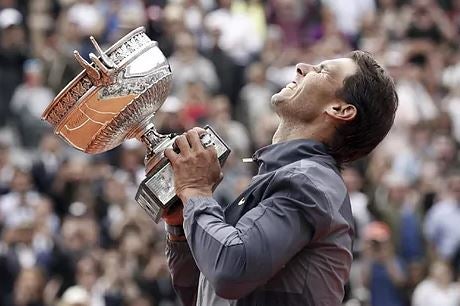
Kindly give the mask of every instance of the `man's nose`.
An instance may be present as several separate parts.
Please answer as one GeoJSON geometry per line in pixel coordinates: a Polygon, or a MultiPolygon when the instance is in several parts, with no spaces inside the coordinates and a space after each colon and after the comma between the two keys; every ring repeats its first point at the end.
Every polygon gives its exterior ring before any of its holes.
{"type": "Polygon", "coordinates": [[[309,72],[313,70],[313,66],[305,63],[298,63],[296,66],[296,73],[301,75],[304,76],[309,72]]]}

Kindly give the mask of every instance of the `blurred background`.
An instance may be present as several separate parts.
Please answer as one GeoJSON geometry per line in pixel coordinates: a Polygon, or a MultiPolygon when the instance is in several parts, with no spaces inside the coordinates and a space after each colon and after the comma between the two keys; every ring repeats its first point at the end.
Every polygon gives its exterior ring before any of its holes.
{"type": "Polygon", "coordinates": [[[256,149],[269,144],[278,120],[270,106],[270,97],[294,78],[296,62],[318,63],[322,60],[340,56],[358,48],[371,52],[395,79],[400,102],[394,126],[386,140],[367,158],[345,167],[342,174],[349,190],[357,228],[352,273],[344,304],[380,306],[459,306],[460,302],[460,175],[458,152],[460,130],[460,1],[455,0],[159,0],[0,0],[0,305],[11,306],[169,306],[180,305],[172,289],[164,255],[165,235],[162,224],[155,225],[134,201],[134,195],[144,175],[144,147],[136,141],[129,141],[105,154],[90,156],[76,151],[54,136],[48,125],[40,120],[41,114],[54,96],[81,70],[71,52],[77,49],[83,56],[93,51],[88,36],[93,34],[105,48],[133,29],[142,25],[169,59],[174,75],[174,88],[155,120],[160,133],[180,132],[210,123],[234,150],[224,170],[226,176],[214,195],[222,203],[230,203],[247,185],[255,171],[252,164],[242,164],[241,157],[249,157],[256,149]]]}

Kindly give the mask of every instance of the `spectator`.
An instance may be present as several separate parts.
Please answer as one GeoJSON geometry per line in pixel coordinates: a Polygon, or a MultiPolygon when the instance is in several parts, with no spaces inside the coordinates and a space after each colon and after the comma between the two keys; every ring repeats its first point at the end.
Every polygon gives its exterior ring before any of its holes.
{"type": "Polygon", "coordinates": [[[414,291],[412,305],[415,306],[424,306],[435,305],[452,306],[460,304],[460,288],[458,283],[452,282],[452,274],[451,267],[447,263],[440,261],[435,261],[430,267],[430,273],[429,277],[420,283],[414,291]]]}
{"type": "Polygon", "coordinates": [[[12,299],[5,305],[10,306],[28,306],[32,305],[37,306],[45,306],[44,293],[45,286],[46,282],[43,273],[39,269],[35,268],[29,268],[21,271],[16,281],[14,291],[12,295],[12,299]]]}
{"type": "MultiPolygon", "coordinates": [[[[6,230],[7,229],[11,229],[11,239],[16,239],[15,230],[25,226],[27,227],[32,224],[35,218],[35,211],[34,206],[40,195],[35,191],[30,173],[27,169],[16,168],[11,183],[11,191],[8,193],[0,197],[0,219],[6,230]]],[[[22,235],[21,235],[16,238],[21,239],[22,235]]]]}
{"type": "Polygon", "coordinates": [[[89,293],[90,304],[96,306],[104,306],[104,294],[101,282],[100,277],[101,272],[99,264],[93,257],[89,256],[85,256],[78,261],[76,265],[76,280],[77,286],[79,286],[85,290],[89,293]]]}
{"type": "Polygon", "coordinates": [[[201,40],[204,33],[203,24],[203,20],[205,13],[202,1],[195,0],[191,0],[184,3],[184,22],[187,29],[196,37],[201,40]]]}
{"type": "Polygon", "coordinates": [[[442,109],[448,113],[452,121],[453,125],[453,133],[456,141],[459,142],[460,140],[460,113],[457,107],[460,102],[460,54],[454,53],[452,57],[452,64],[445,68],[442,74],[442,85],[447,88],[448,92],[442,103],[442,109]]]}
{"type": "Polygon", "coordinates": [[[434,248],[435,254],[444,260],[451,260],[460,247],[460,233],[457,229],[457,225],[460,220],[460,211],[459,207],[460,193],[460,173],[454,172],[447,177],[447,189],[446,193],[441,195],[442,196],[441,201],[435,204],[428,213],[425,222],[425,230],[426,236],[432,247],[434,248]]]}
{"type": "Polygon", "coordinates": [[[67,17],[70,23],[72,23],[76,25],[78,29],[81,36],[84,37],[91,35],[100,36],[104,28],[104,19],[102,13],[97,6],[97,1],[93,0],[85,0],[76,2],[70,7],[67,13],[67,17]]]}
{"type": "Polygon", "coordinates": [[[11,98],[15,89],[21,82],[23,78],[23,65],[28,56],[27,49],[27,45],[23,23],[23,17],[18,11],[12,8],[7,8],[0,11],[0,98],[0,125],[4,126],[7,122],[11,115],[10,106],[11,98]]]}
{"type": "Polygon", "coordinates": [[[371,305],[376,306],[402,306],[406,304],[402,293],[402,288],[404,287],[406,280],[405,272],[402,263],[395,254],[391,242],[391,236],[390,229],[384,223],[378,222],[372,222],[365,228],[364,236],[366,247],[365,254],[367,263],[363,271],[365,283],[367,283],[369,287],[371,298],[371,305]]]}
{"type": "Polygon", "coordinates": [[[63,306],[89,306],[90,304],[90,300],[89,295],[86,289],[85,289],[80,286],[75,286],[68,288],[64,293],[60,302],[63,306]]]}
{"type": "Polygon", "coordinates": [[[317,40],[322,34],[320,14],[321,16],[321,5],[320,1],[313,0],[303,1],[303,2],[295,0],[279,0],[275,1],[269,1],[269,10],[268,14],[270,24],[279,26],[282,32],[282,37],[281,41],[284,48],[287,49],[301,47],[317,40]]]}
{"type": "MultiPolygon", "coordinates": [[[[405,131],[409,125],[413,125],[424,121],[433,119],[439,114],[438,109],[430,94],[422,83],[422,70],[421,63],[416,63],[417,59],[414,57],[401,67],[401,76],[396,81],[398,94],[401,102],[398,108],[395,120],[395,125],[396,129],[401,126],[404,126],[405,131]]],[[[423,56],[418,59],[425,61],[427,59],[423,56]]]]}
{"type": "Polygon", "coordinates": [[[267,23],[266,22],[266,17],[264,4],[264,0],[255,0],[251,1],[232,1],[232,10],[233,12],[247,15],[251,21],[252,25],[256,32],[258,37],[262,40],[265,39],[267,23]]]}
{"type": "Polygon", "coordinates": [[[396,253],[400,258],[406,264],[422,259],[424,255],[422,233],[422,226],[417,211],[417,201],[408,181],[396,174],[388,173],[384,179],[384,183],[386,188],[386,196],[382,203],[378,203],[381,215],[386,224],[388,224],[392,233],[392,238],[395,248],[396,253]]]}
{"type": "Polygon", "coordinates": [[[14,172],[14,167],[11,165],[10,160],[10,150],[9,146],[5,143],[0,142],[0,195],[2,195],[6,193],[8,193],[12,178],[13,178],[14,172]]]}
{"type": "Polygon", "coordinates": [[[402,150],[399,154],[395,156],[392,167],[392,171],[406,180],[411,184],[416,183],[421,177],[424,164],[426,160],[433,158],[433,151],[430,145],[432,138],[430,127],[427,123],[423,122],[412,127],[409,132],[408,142],[408,146],[402,150]]]}
{"type": "Polygon", "coordinates": [[[155,119],[160,129],[159,132],[163,134],[178,133],[185,132],[185,128],[183,122],[180,120],[183,112],[184,104],[180,99],[174,96],[169,96],[165,102],[156,116],[155,119]]]}
{"type": "MultiPolygon", "coordinates": [[[[250,63],[261,49],[263,45],[263,38],[258,32],[254,22],[247,13],[237,11],[233,9],[232,3],[237,1],[231,0],[218,0],[218,9],[211,12],[204,18],[204,25],[208,28],[221,34],[218,37],[218,45],[232,60],[235,64],[234,68],[234,86],[238,92],[244,85],[244,69],[246,65],[250,63]]],[[[236,94],[230,98],[238,98],[236,94]]]]}
{"type": "Polygon", "coordinates": [[[377,1],[380,18],[378,18],[378,27],[384,31],[384,35],[390,40],[398,40],[402,39],[405,32],[410,21],[411,15],[410,8],[406,5],[401,5],[401,2],[396,0],[380,0],[377,1]]]}
{"type": "Polygon", "coordinates": [[[233,154],[239,157],[244,157],[249,155],[251,150],[249,134],[246,128],[239,122],[231,119],[231,105],[229,99],[224,96],[216,96],[211,100],[210,111],[210,124],[215,128],[217,132],[232,149],[233,147],[233,154]]]}
{"type": "Polygon", "coordinates": [[[135,28],[145,24],[146,15],[143,2],[140,0],[122,0],[120,1],[100,1],[99,5],[98,5],[100,13],[105,16],[101,19],[105,22],[102,32],[103,41],[114,42],[116,41],[124,35],[126,30],[135,28]]]}
{"type": "Polygon", "coordinates": [[[184,127],[187,129],[193,126],[202,125],[208,120],[210,110],[209,105],[209,94],[206,90],[204,84],[200,82],[191,81],[187,85],[184,92],[182,99],[184,102],[183,115],[182,119],[184,123],[184,127]]]}
{"type": "Polygon", "coordinates": [[[43,39],[44,41],[43,47],[37,51],[37,56],[42,62],[44,66],[44,73],[43,80],[46,85],[52,89],[55,94],[62,90],[69,81],[77,74],[81,71],[81,66],[74,60],[73,53],[69,52],[69,47],[79,48],[79,41],[71,42],[72,38],[72,31],[66,31],[67,37],[62,34],[61,30],[52,28],[46,31],[43,39]]]}
{"type": "Polygon", "coordinates": [[[414,1],[412,16],[412,19],[407,29],[406,34],[408,38],[418,40],[428,40],[434,43],[439,43],[450,40],[454,37],[454,30],[451,23],[447,22],[448,19],[446,15],[435,1],[414,1]]]}
{"type": "Polygon", "coordinates": [[[262,46],[262,37],[258,35],[257,30],[250,18],[245,14],[232,11],[232,4],[233,0],[218,0],[219,8],[216,10],[211,12],[205,17],[204,24],[209,28],[217,28],[221,34],[219,42],[219,46],[234,60],[237,65],[241,66],[245,66],[257,52],[259,52],[262,46]]]}
{"type": "Polygon", "coordinates": [[[272,115],[274,113],[269,102],[275,91],[273,87],[266,81],[266,70],[263,64],[259,62],[256,62],[247,68],[247,76],[248,82],[242,89],[240,93],[239,116],[240,120],[243,121],[253,135],[258,127],[261,118],[268,115],[272,115]]]}
{"type": "Polygon", "coordinates": [[[169,63],[174,74],[173,86],[174,86],[173,92],[180,95],[184,91],[187,83],[192,82],[201,82],[206,86],[206,90],[210,92],[216,91],[219,85],[215,70],[211,62],[199,54],[196,40],[190,33],[182,32],[177,34],[175,42],[175,51],[169,59],[169,63]]]}
{"type": "Polygon", "coordinates": [[[40,140],[39,149],[33,162],[31,171],[34,181],[35,186],[39,192],[52,196],[52,186],[60,167],[64,164],[66,157],[62,147],[62,142],[52,134],[44,134],[40,140]]]}
{"type": "Polygon", "coordinates": [[[355,0],[346,2],[326,0],[322,0],[323,4],[327,7],[329,13],[334,15],[336,20],[337,26],[340,31],[349,38],[351,42],[356,42],[360,30],[362,26],[373,21],[375,17],[375,2],[371,0],[355,0]]]}
{"type": "Polygon", "coordinates": [[[458,163],[455,140],[448,135],[444,135],[436,135],[433,140],[432,145],[433,149],[434,159],[437,165],[438,173],[443,176],[446,176],[451,169],[457,167],[458,163]]]}
{"type": "MultiPolygon", "coordinates": [[[[151,11],[154,16],[154,21],[158,18],[162,19],[160,24],[158,24],[156,28],[152,29],[156,32],[160,32],[159,37],[154,39],[158,40],[159,46],[163,52],[166,57],[170,57],[174,50],[174,43],[176,39],[176,36],[178,33],[186,31],[186,28],[184,16],[185,12],[182,6],[170,3],[164,7],[164,10],[160,10],[158,6],[155,5],[151,7],[151,11]]],[[[167,1],[165,1],[157,1],[163,3],[167,1]]]]}
{"type": "Polygon", "coordinates": [[[24,147],[36,147],[43,134],[49,129],[41,119],[42,112],[53,99],[54,94],[51,90],[43,85],[43,66],[40,61],[32,59],[25,62],[24,67],[24,75],[25,79],[24,83],[18,86],[15,91],[11,101],[11,110],[17,118],[18,125],[16,127],[21,135],[24,147]]]}
{"type": "Polygon", "coordinates": [[[362,238],[364,233],[364,229],[371,221],[371,215],[368,209],[368,204],[369,200],[366,194],[362,192],[363,184],[363,178],[358,169],[351,167],[347,167],[342,171],[342,175],[348,191],[350,197],[350,201],[356,226],[356,240],[354,245],[355,250],[361,252],[363,246],[362,243],[363,243],[362,238]]]}
{"type": "Polygon", "coordinates": [[[222,34],[220,28],[215,25],[210,25],[205,28],[205,32],[208,33],[209,45],[204,51],[205,55],[213,64],[220,83],[219,92],[220,94],[224,94],[229,97],[233,105],[236,105],[237,97],[239,91],[238,84],[239,80],[236,80],[236,74],[239,70],[233,59],[219,46],[219,41],[222,34]]]}

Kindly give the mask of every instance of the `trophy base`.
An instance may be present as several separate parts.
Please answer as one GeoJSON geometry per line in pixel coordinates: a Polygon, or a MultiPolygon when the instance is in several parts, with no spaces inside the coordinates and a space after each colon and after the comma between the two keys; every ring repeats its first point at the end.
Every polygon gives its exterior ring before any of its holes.
{"type": "MultiPolygon", "coordinates": [[[[171,164],[168,159],[165,157],[162,150],[159,159],[156,155],[154,159],[158,160],[152,168],[147,174],[145,179],[141,183],[136,194],[135,198],[137,202],[156,223],[158,223],[165,210],[166,210],[176,203],[180,201],[175,193],[174,184],[174,176],[171,164]]],[[[220,164],[223,165],[231,151],[229,147],[225,143],[210,126],[206,126],[205,129],[210,136],[215,146],[220,164]]],[[[170,148],[174,142],[173,138],[169,143],[170,148]]]]}

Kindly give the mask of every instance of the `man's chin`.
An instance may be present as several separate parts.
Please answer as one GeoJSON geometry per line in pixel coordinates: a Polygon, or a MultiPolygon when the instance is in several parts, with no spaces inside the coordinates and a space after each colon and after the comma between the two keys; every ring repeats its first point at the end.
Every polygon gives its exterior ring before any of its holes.
{"type": "Polygon", "coordinates": [[[276,106],[283,102],[285,99],[285,98],[281,93],[281,92],[274,94],[271,98],[271,104],[274,106],[276,106]]]}

